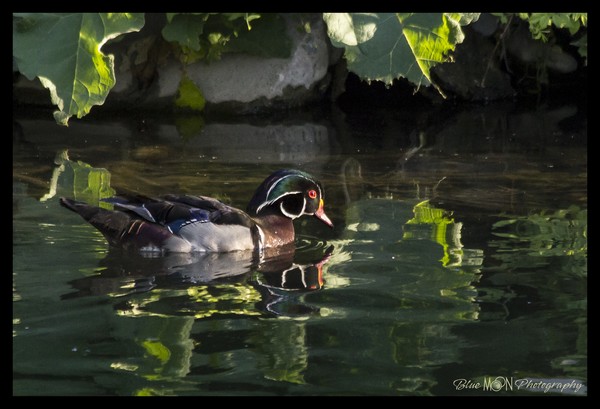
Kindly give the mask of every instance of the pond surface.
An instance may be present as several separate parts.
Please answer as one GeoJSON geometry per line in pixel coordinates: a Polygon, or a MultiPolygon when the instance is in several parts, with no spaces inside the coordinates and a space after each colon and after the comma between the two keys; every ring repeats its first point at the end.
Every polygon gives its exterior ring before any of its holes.
{"type": "Polygon", "coordinates": [[[503,104],[418,112],[386,110],[362,113],[342,112],[335,107],[266,119],[250,117],[231,122],[184,116],[87,117],[64,128],[55,125],[50,113],[15,112],[13,139],[13,394],[23,395],[587,395],[587,113],[574,105],[526,107],[503,104]],[[259,263],[242,254],[212,255],[173,255],[151,258],[112,251],[98,231],[58,204],[59,195],[93,201],[121,188],[151,195],[178,193],[209,195],[243,209],[261,181],[275,169],[292,167],[307,171],[322,181],[325,189],[325,207],[336,228],[330,229],[310,217],[296,220],[296,251],[259,263]]]}

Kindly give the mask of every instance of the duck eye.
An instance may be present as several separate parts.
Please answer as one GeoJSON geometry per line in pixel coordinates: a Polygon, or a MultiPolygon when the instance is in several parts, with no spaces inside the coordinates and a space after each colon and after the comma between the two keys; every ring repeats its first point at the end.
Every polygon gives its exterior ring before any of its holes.
{"type": "Polygon", "coordinates": [[[317,197],[317,192],[314,190],[309,190],[308,193],[309,198],[314,199],[317,197]]]}

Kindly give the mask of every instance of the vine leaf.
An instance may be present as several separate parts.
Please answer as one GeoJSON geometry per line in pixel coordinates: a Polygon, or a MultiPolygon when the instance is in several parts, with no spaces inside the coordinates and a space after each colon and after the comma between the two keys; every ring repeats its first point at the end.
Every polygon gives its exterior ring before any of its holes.
{"type": "Polygon", "coordinates": [[[101,52],[102,45],[121,34],[140,30],[144,24],[144,13],[65,13],[61,14],[43,13],[13,13],[13,58],[20,72],[31,80],[38,77],[44,87],[50,90],[52,101],[59,109],[53,115],[59,124],[67,126],[69,118],[74,115],[80,118],[89,113],[93,106],[103,104],[109,92],[115,84],[114,59],[112,55],[106,55],[101,52]]]}
{"type": "Polygon", "coordinates": [[[394,79],[404,77],[418,87],[432,85],[430,71],[433,66],[450,60],[449,53],[455,49],[455,45],[463,41],[464,37],[461,27],[479,19],[479,13],[324,13],[323,17],[328,27],[328,34],[334,46],[345,48],[345,55],[348,65],[348,69],[367,81],[378,80],[390,85],[394,79]]]}

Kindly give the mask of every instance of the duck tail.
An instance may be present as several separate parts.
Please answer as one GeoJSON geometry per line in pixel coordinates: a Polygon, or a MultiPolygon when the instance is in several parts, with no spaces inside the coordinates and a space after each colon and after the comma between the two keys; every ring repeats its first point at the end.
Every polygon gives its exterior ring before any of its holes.
{"type": "Polygon", "coordinates": [[[111,246],[142,251],[161,252],[165,250],[184,252],[190,252],[190,244],[186,241],[173,235],[170,229],[157,223],[152,223],[135,213],[109,210],[71,199],[61,197],[58,202],[64,207],[78,214],[103,234],[111,246]]]}
{"type": "Polygon", "coordinates": [[[82,217],[88,222],[92,219],[99,213],[104,209],[94,206],[92,206],[86,203],[63,197],[62,196],[59,200],[60,205],[78,214],[82,217]]]}
{"type": "Polygon", "coordinates": [[[121,242],[124,234],[131,225],[133,221],[132,217],[124,213],[108,210],[79,201],[62,197],[59,200],[60,205],[80,215],[85,220],[101,232],[109,242],[112,245],[118,246],[121,242]]]}

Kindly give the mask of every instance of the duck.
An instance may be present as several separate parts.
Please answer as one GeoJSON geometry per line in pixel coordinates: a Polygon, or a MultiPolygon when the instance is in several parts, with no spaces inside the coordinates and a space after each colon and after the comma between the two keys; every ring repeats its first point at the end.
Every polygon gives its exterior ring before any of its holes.
{"type": "Polygon", "coordinates": [[[331,228],[333,224],[324,209],[324,191],[321,183],[308,173],[295,169],[281,169],[272,173],[259,185],[244,211],[207,196],[181,195],[168,194],[158,197],[151,197],[139,194],[125,193],[101,200],[113,205],[112,210],[64,197],[59,198],[60,205],[76,213],[102,233],[111,246],[127,250],[153,254],[206,252],[225,253],[236,251],[252,251],[261,254],[266,250],[293,245],[295,238],[294,220],[304,216],[312,216],[331,228]]]}

